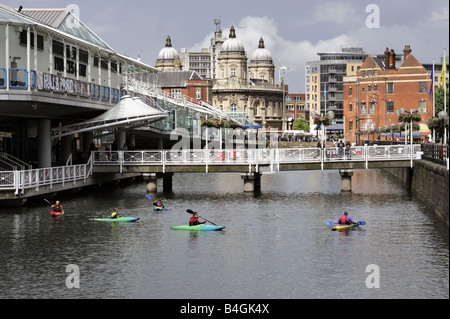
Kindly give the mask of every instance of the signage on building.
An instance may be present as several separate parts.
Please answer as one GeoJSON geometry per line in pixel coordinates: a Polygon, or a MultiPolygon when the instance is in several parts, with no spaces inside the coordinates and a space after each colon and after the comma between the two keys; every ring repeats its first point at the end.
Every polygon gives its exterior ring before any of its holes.
{"type": "Polygon", "coordinates": [[[63,77],[56,75],[49,74],[41,72],[37,72],[36,76],[37,78],[37,86],[38,90],[51,91],[61,93],[65,93],[70,95],[74,95],[88,97],[90,96],[90,88],[89,83],[73,79],[63,77]]]}

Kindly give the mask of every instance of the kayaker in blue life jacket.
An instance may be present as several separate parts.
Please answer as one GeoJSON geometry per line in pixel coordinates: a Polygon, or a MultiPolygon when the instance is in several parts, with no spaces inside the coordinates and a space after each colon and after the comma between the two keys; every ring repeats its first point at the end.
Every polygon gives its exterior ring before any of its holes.
{"type": "Polygon", "coordinates": [[[199,219],[199,217],[197,213],[194,213],[193,217],[191,218],[189,222],[189,226],[193,226],[201,224],[204,224],[209,221],[207,220],[203,221],[205,222],[201,222],[197,219],[199,219]]]}
{"type": "Polygon", "coordinates": [[[344,211],[344,215],[339,218],[338,223],[338,224],[342,225],[346,225],[357,224],[349,217],[348,216],[348,212],[346,211],[344,211]]]}
{"type": "Polygon", "coordinates": [[[114,210],[112,214],[111,215],[111,219],[114,219],[119,218],[118,209],[116,208],[114,208],[114,210]]]}

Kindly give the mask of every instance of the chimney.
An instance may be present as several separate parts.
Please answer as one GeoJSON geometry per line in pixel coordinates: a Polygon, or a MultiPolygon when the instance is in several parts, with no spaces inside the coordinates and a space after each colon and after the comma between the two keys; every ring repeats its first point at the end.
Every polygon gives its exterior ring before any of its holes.
{"type": "Polygon", "coordinates": [[[384,53],[385,55],[385,69],[388,69],[389,67],[389,54],[390,56],[389,48],[387,47],[384,53]]]}
{"type": "Polygon", "coordinates": [[[395,61],[396,55],[393,49],[392,48],[390,53],[389,60],[389,69],[395,69],[395,61]]]}
{"type": "Polygon", "coordinates": [[[407,57],[412,51],[410,47],[410,45],[405,45],[405,47],[403,51],[404,53],[404,61],[407,57]]]}

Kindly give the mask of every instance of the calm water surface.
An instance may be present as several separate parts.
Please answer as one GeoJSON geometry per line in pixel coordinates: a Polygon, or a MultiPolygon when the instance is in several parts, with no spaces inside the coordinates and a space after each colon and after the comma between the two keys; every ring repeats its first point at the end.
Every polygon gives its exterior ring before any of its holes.
{"type": "Polygon", "coordinates": [[[239,174],[175,174],[173,194],[152,194],[161,198],[171,211],[162,213],[153,213],[150,201],[144,197],[146,185],[143,181],[125,187],[103,188],[60,197],[67,214],[62,218],[51,220],[46,202],[35,202],[19,208],[0,208],[0,298],[170,298],[174,299],[225,298],[265,299],[330,298],[449,298],[449,228],[436,217],[429,208],[403,189],[389,176],[379,170],[355,171],[352,194],[340,193],[340,177],[337,171],[285,172],[262,176],[262,194],[243,194],[243,183],[239,174]],[[226,225],[225,231],[197,233],[171,230],[170,226],[187,224],[190,217],[185,210],[189,208],[217,224],[226,225]],[[347,209],[353,219],[366,221],[368,225],[349,232],[332,232],[325,222],[336,219],[347,209]],[[108,217],[113,207],[119,207],[122,216],[141,217],[139,223],[121,224],[94,222],[93,218],[108,217]],[[370,289],[366,287],[367,265],[377,265],[380,270],[380,289],[370,289]],[[67,289],[66,282],[68,265],[77,265],[80,270],[80,289],[67,289]]]}

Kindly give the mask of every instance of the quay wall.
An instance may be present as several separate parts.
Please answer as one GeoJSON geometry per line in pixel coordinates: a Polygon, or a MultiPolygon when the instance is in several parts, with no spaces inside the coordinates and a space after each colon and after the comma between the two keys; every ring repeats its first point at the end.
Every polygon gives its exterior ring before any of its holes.
{"type": "Polygon", "coordinates": [[[395,177],[406,187],[412,191],[414,195],[421,199],[425,203],[430,206],[441,219],[449,226],[449,172],[445,166],[424,160],[415,160],[413,169],[409,168],[385,168],[384,170],[395,177]]]}

